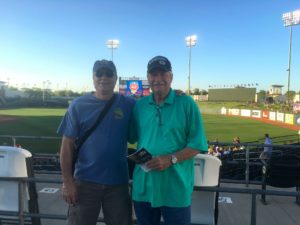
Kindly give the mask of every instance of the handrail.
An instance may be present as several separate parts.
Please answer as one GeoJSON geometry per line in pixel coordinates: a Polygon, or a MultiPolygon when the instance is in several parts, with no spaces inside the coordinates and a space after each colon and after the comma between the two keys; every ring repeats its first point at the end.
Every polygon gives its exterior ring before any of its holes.
{"type": "Polygon", "coordinates": [[[45,136],[35,136],[19,135],[0,135],[0,138],[10,138],[15,137],[13,138],[29,139],[61,139],[61,137],[45,136]]]}
{"type": "MultiPolygon", "coordinates": [[[[217,144],[220,146],[236,146],[240,147],[243,146],[248,147],[246,146],[259,147],[272,147],[270,146],[277,147],[284,147],[286,148],[287,146],[290,148],[299,148],[300,144],[298,145],[285,145],[274,144],[272,145],[260,144],[256,142],[255,143],[251,142],[236,143],[228,142],[217,142],[209,141],[208,144],[211,145],[217,144]]],[[[40,139],[57,140],[61,139],[61,137],[47,136],[35,136],[17,135],[0,135],[0,138],[11,138],[12,140],[17,138],[26,139],[40,139]]]]}
{"type": "MultiPolygon", "coordinates": [[[[254,163],[252,163],[250,161],[250,147],[262,148],[265,147],[279,148],[288,149],[293,149],[298,150],[300,149],[300,145],[286,145],[270,144],[272,145],[267,144],[243,143],[237,143],[219,142],[208,142],[209,145],[228,146],[233,146],[240,147],[244,146],[246,148],[244,152],[245,156],[245,184],[247,188],[250,182],[249,176],[250,174],[250,165],[254,163]]],[[[300,150],[299,153],[300,155],[300,150]]]]}
{"type": "MultiPolygon", "coordinates": [[[[290,135],[278,136],[272,137],[272,142],[275,143],[280,142],[295,141],[297,140],[299,144],[300,140],[300,135],[296,134],[292,134],[290,135]]],[[[259,143],[264,142],[265,138],[260,138],[257,140],[259,143]]],[[[299,128],[300,130],[300,127],[299,128]]]]}
{"type": "Polygon", "coordinates": [[[57,140],[61,139],[61,137],[45,136],[34,136],[18,135],[0,135],[0,138],[10,138],[12,140],[13,144],[13,146],[16,146],[17,144],[16,140],[17,138],[24,139],[32,139],[49,140],[57,140]]]}
{"type": "Polygon", "coordinates": [[[243,143],[239,143],[223,142],[208,142],[209,145],[212,145],[217,144],[219,146],[232,146],[243,147],[241,146],[248,147],[246,146],[255,147],[269,147],[288,148],[292,148],[299,149],[300,145],[288,145],[272,144],[273,145],[266,144],[262,144],[246,143],[248,142],[243,143]]]}
{"type": "MultiPolygon", "coordinates": [[[[287,196],[300,197],[300,191],[288,191],[268,190],[256,189],[244,188],[222,187],[194,187],[194,191],[218,192],[230,193],[245,194],[251,194],[252,198],[251,199],[251,218],[250,225],[256,225],[256,195],[261,195],[261,194],[277,196],[287,196]]],[[[19,199],[19,212],[7,211],[0,211],[0,215],[18,216],[20,225],[24,225],[25,218],[31,217],[48,219],[63,220],[67,219],[66,215],[54,214],[29,213],[24,212],[24,207],[25,201],[24,203],[21,197],[19,199]]],[[[23,177],[25,178],[9,177],[0,177],[0,181],[13,181],[19,183],[19,196],[23,196],[25,193],[23,188],[26,182],[47,183],[62,183],[62,179],[41,178],[23,177]]],[[[98,221],[103,222],[103,218],[100,217],[98,221]]]]}
{"type": "MultiPolygon", "coordinates": [[[[252,165],[250,154],[252,154],[251,149],[252,148],[256,148],[256,149],[265,147],[282,148],[295,149],[300,149],[300,144],[298,145],[281,145],[275,144],[269,145],[250,142],[242,143],[221,142],[208,142],[209,146],[210,145],[227,146],[245,147],[245,151],[243,152],[245,155],[245,160],[240,160],[236,159],[234,160],[241,161],[245,161],[245,184],[247,187],[250,183],[250,165],[252,165]]],[[[16,146],[16,140],[17,138],[24,139],[35,139],[42,140],[46,139],[51,140],[58,140],[62,138],[60,137],[46,136],[35,136],[15,135],[0,135],[0,138],[11,138],[13,142],[13,145],[16,146]]],[[[39,157],[48,156],[45,154],[34,154],[33,156],[34,158],[39,157]]],[[[57,153],[56,155],[52,156],[58,157],[57,153]]]]}

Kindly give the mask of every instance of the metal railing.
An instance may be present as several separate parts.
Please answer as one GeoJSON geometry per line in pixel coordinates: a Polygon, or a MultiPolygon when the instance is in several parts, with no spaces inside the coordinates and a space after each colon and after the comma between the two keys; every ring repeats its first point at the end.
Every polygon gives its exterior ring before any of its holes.
{"type": "MultiPolygon", "coordinates": [[[[23,196],[25,196],[24,190],[25,185],[29,182],[42,183],[49,183],[60,184],[63,182],[59,179],[41,178],[22,178],[4,177],[0,177],[0,181],[5,181],[18,182],[18,189],[19,195],[18,206],[19,210],[17,212],[13,211],[0,211],[0,215],[7,216],[14,216],[18,218],[19,225],[24,225],[25,218],[35,218],[57,220],[66,220],[68,216],[59,214],[47,214],[37,213],[25,212],[25,204],[23,196]]],[[[243,194],[247,194],[251,195],[251,212],[250,210],[251,215],[250,224],[252,225],[256,225],[256,196],[261,194],[272,196],[283,196],[300,197],[300,191],[285,191],[269,190],[255,189],[243,188],[221,187],[195,187],[194,190],[197,191],[213,192],[226,193],[243,194]]],[[[100,216],[98,220],[100,222],[104,222],[104,219],[100,216]]]]}
{"type": "MultiPolygon", "coordinates": [[[[300,144],[298,145],[281,145],[275,144],[277,145],[272,145],[258,144],[257,142],[239,143],[241,144],[222,142],[208,142],[209,145],[216,145],[216,144],[221,147],[229,146],[244,147],[244,150],[239,153],[245,156],[240,159],[236,159],[233,161],[238,161],[242,162],[245,167],[244,177],[244,181],[241,181],[247,185],[248,186],[251,182],[251,184],[260,184],[260,183],[256,181],[257,182],[250,181],[250,166],[255,165],[262,165],[260,161],[254,162],[250,160],[254,159],[251,156],[255,150],[256,154],[261,148],[261,150],[265,147],[271,147],[274,149],[282,149],[283,152],[285,148],[286,149],[294,149],[296,153],[297,149],[298,151],[298,155],[300,155],[300,144]]],[[[12,140],[13,146],[17,146],[17,140],[20,139],[43,140],[58,140],[62,138],[60,137],[42,136],[30,136],[10,135],[0,135],[0,138],[8,138],[12,140]]],[[[54,155],[48,154],[35,154],[34,153],[33,158],[44,157],[54,157],[58,158],[60,156],[53,154],[54,155]]],[[[56,173],[54,172],[49,172],[47,171],[45,172],[42,171],[38,173],[56,173]]],[[[231,179],[229,179],[233,182],[238,182],[231,179]]]]}
{"type": "MultiPolygon", "coordinates": [[[[300,143],[300,135],[298,134],[294,134],[290,135],[278,136],[272,137],[272,140],[273,144],[278,143],[288,144],[291,143],[300,143]]],[[[256,141],[259,143],[264,143],[265,138],[261,138],[256,141]]],[[[300,126],[299,129],[300,131],[300,126]]]]}
{"type": "MultiPolygon", "coordinates": [[[[293,149],[300,156],[300,145],[268,145],[253,143],[241,143],[239,144],[215,142],[209,142],[210,145],[217,144],[220,146],[235,146],[239,147],[243,146],[245,147],[241,154],[244,154],[243,162],[245,165],[245,180],[246,188],[210,187],[195,187],[195,191],[221,192],[225,193],[248,194],[252,196],[251,205],[251,218],[250,225],[256,225],[256,196],[259,195],[289,196],[300,198],[300,191],[277,191],[273,190],[251,189],[247,188],[250,183],[249,174],[250,176],[250,166],[254,163],[251,160],[251,150],[255,149],[256,151],[259,149],[263,149],[263,147],[270,147],[283,149],[293,149]]],[[[63,220],[67,219],[66,215],[53,214],[35,213],[25,211],[25,205],[24,198],[21,197],[27,193],[24,193],[24,188],[29,182],[42,183],[59,183],[63,182],[59,179],[26,178],[0,177],[0,181],[5,181],[18,182],[19,190],[19,208],[18,212],[8,211],[0,211],[0,215],[13,216],[17,218],[20,225],[23,225],[26,218],[39,218],[44,219],[63,220]]],[[[42,139],[60,139],[57,137],[29,136],[22,136],[0,135],[0,137],[11,138],[16,145],[16,138],[28,138],[37,140],[42,139]]],[[[34,154],[33,158],[34,157],[58,157],[58,155],[44,155],[34,154]]],[[[100,223],[104,221],[103,218],[99,218],[100,223]]]]}
{"type": "MultiPolygon", "coordinates": [[[[208,144],[212,145],[225,146],[229,146],[242,147],[242,145],[244,149],[242,151],[240,150],[245,157],[241,160],[243,160],[245,164],[245,183],[248,188],[250,181],[249,177],[250,173],[250,166],[253,165],[262,165],[262,163],[260,162],[251,162],[250,159],[251,152],[250,149],[255,149],[256,152],[260,151],[257,149],[262,149],[265,147],[271,147],[274,149],[281,149],[284,154],[284,149],[289,149],[289,150],[293,149],[298,156],[300,156],[300,145],[268,145],[264,144],[246,143],[241,143],[237,144],[221,142],[209,142],[208,144]]],[[[280,152],[277,150],[275,150],[275,152],[280,152]]]]}
{"type": "Polygon", "coordinates": [[[17,146],[17,139],[24,139],[41,140],[60,140],[61,138],[61,137],[45,136],[34,136],[18,135],[0,135],[0,138],[6,138],[11,139],[12,143],[13,146],[17,146]]]}

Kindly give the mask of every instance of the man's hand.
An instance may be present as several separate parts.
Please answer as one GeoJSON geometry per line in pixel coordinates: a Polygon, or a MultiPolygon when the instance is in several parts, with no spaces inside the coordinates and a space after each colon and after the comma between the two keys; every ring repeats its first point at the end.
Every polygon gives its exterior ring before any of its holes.
{"type": "Polygon", "coordinates": [[[176,95],[179,96],[185,95],[185,92],[180,89],[176,89],[174,90],[176,95]]]}
{"type": "Polygon", "coordinates": [[[72,169],[72,162],[74,147],[75,139],[69,137],[63,136],[62,141],[60,153],[60,162],[61,166],[63,183],[62,188],[62,194],[64,199],[68,204],[75,205],[78,199],[76,186],[75,183],[73,176],[72,169]]]}
{"type": "Polygon", "coordinates": [[[158,170],[161,171],[166,169],[171,166],[171,156],[169,155],[162,155],[153,158],[149,161],[146,164],[147,168],[154,170],[158,170]]]}
{"type": "Polygon", "coordinates": [[[67,182],[64,182],[62,186],[62,192],[63,198],[67,203],[71,205],[75,205],[76,204],[78,199],[77,190],[74,180],[73,179],[67,182]]]}
{"type": "MultiPolygon", "coordinates": [[[[161,155],[153,158],[145,164],[147,168],[154,170],[158,170],[161,171],[166,169],[172,165],[171,160],[171,154],[167,154],[169,155],[161,155]]],[[[177,163],[179,163],[185,160],[187,160],[193,157],[199,153],[199,151],[195,149],[188,147],[186,147],[181,150],[176,152],[172,152],[174,153],[178,160],[177,163]]]]}

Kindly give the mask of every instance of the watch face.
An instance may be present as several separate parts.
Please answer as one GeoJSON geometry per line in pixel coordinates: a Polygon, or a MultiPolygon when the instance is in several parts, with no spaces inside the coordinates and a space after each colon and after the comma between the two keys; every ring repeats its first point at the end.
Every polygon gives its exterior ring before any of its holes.
{"type": "Polygon", "coordinates": [[[172,155],[171,160],[172,164],[176,164],[178,160],[175,155],[172,155]]]}

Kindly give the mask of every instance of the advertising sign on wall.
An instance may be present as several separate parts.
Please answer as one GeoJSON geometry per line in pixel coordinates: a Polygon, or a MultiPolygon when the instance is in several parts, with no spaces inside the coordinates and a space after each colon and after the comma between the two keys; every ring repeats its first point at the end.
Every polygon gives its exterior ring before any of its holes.
{"type": "Polygon", "coordinates": [[[241,111],[241,116],[246,117],[250,117],[251,115],[251,110],[243,109],[241,111]]]}
{"type": "Polygon", "coordinates": [[[276,112],[269,112],[269,119],[275,121],[276,119],[276,112]]]}
{"type": "Polygon", "coordinates": [[[294,115],[292,114],[285,114],[285,123],[290,124],[294,125],[292,124],[294,124],[294,115]]]}
{"type": "Polygon", "coordinates": [[[240,115],[240,110],[238,109],[232,109],[232,114],[237,116],[240,115]]]}
{"type": "Polygon", "coordinates": [[[229,115],[233,115],[238,116],[239,114],[239,109],[229,109],[228,112],[229,115]]]}
{"type": "Polygon", "coordinates": [[[239,109],[226,109],[226,107],[222,107],[221,110],[221,114],[225,116],[227,111],[227,115],[232,115],[237,116],[248,117],[259,118],[268,119],[274,121],[282,122],[288,124],[294,125],[294,124],[299,126],[299,133],[300,131],[300,115],[299,113],[297,114],[277,112],[272,111],[260,110],[239,109]]]}
{"type": "Polygon", "coordinates": [[[300,126],[300,114],[296,114],[298,115],[295,115],[295,124],[300,126]]]}
{"type": "Polygon", "coordinates": [[[292,124],[293,126],[294,122],[294,114],[290,114],[286,113],[285,115],[284,122],[290,124],[292,124]]]}
{"type": "Polygon", "coordinates": [[[222,115],[226,115],[227,109],[226,111],[226,107],[222,107],[221,109],[221,113],[222,115]]]}
{"type": "Polygon", "coordinates": [[[262,114],[260,110],[252,110],[252,117],[257,118],[261,118],[261,114],[262,114]]]}
{"type": "Polygon", "coordinates": [[[267,119],[269,118],[269,111],[262,111],[262,118],[267,119]]]}
{"type": "Polygon", "coordinates": [[[276,115],[276,117],[277,121],[284,122],[284,113],[277,112],[276,115]]]}

